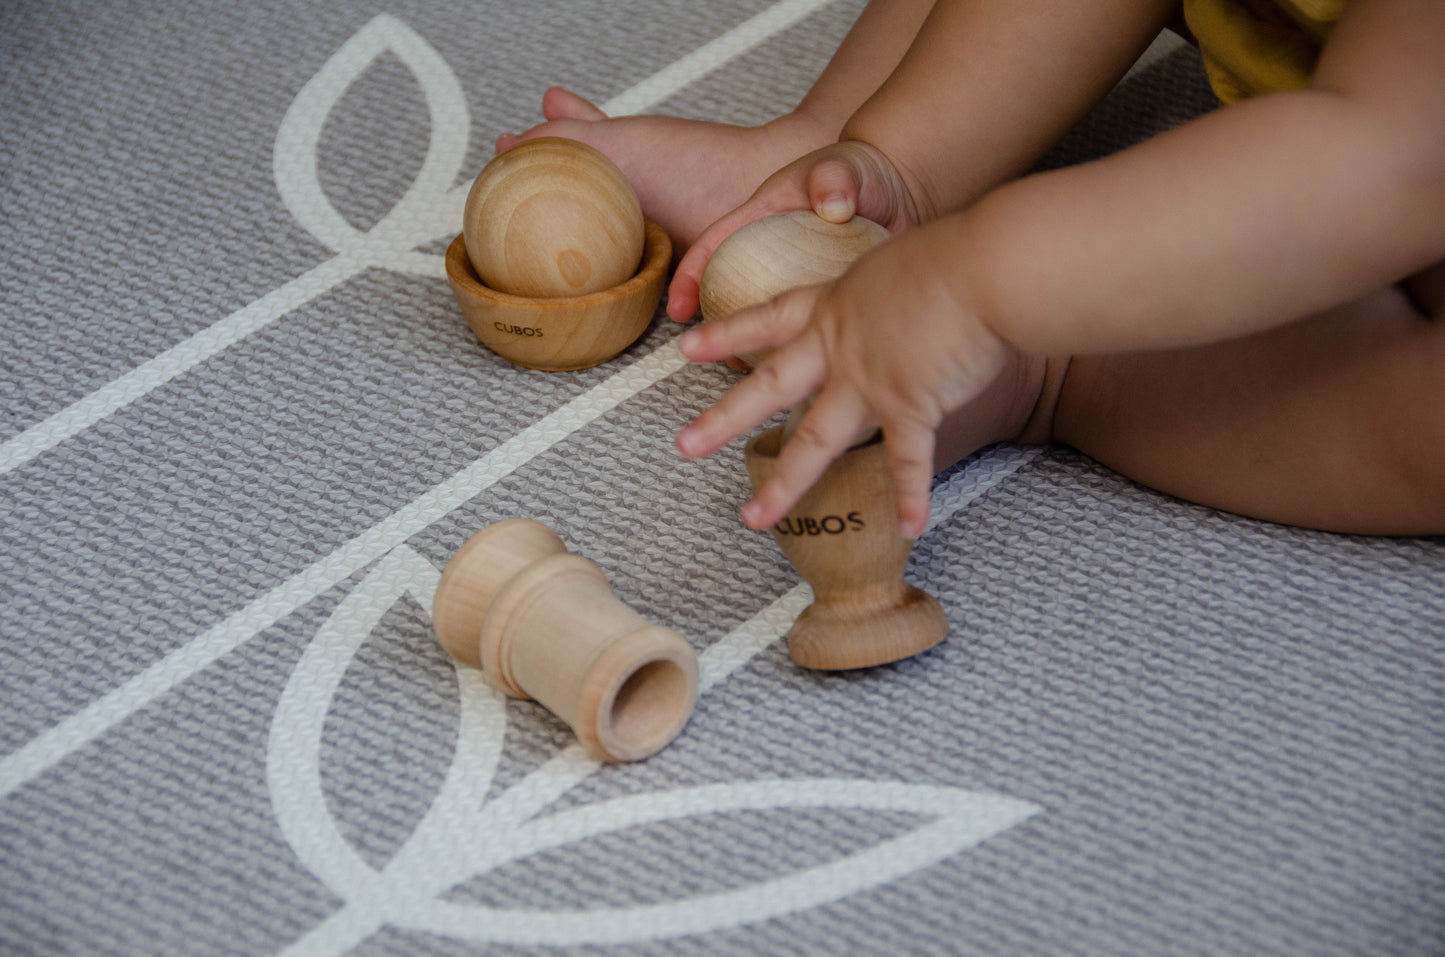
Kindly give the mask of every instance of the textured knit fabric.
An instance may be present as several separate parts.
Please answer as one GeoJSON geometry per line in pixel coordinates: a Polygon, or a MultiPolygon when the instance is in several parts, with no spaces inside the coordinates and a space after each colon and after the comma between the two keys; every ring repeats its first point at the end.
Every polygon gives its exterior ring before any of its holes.
{"type": "MultiPolygon", "coordinates": [[[[789,660],[784,637],[812,595],[770,536],[743,528],[736,514],[750,492],[740,442],[701,462],[678,456],[673,434],[738,380],[726,366],[683,361],[664,315],[624,354],[592,370],[552,374],[517,368],[483,347],[465,324],[440,265],[497,134],[536,123],[543,90],[560,82],[615,112],[654,112],[755,125],[798,102],[858,15],[863,0],[474,0],[6,1],[0,4],[0,955],[263,955],[653,957],[732,955],[1439,955],[1445,905],[1445,540],[1328,535],[1241,519],[1153,493],[1066,449],[987,448],[936,480],[931,527],[914,546],[906,577],[942,604],[951,633],[926,655],[862,672],[808,673],[789,660]],[[440,571],[474,532],[515,515],[538,519],[605,572],[621,601],[688,638],[703,676],[697,709],[678,739],[646,762],[604,766],[586,758],[569,727],[535,702],[507,698],[440,650],[430,614],[440,571]]],[[[1193,48],[1168,37],[1045,158],[1049,169],[1095,160],[1218,107],[1193,48]]]]}

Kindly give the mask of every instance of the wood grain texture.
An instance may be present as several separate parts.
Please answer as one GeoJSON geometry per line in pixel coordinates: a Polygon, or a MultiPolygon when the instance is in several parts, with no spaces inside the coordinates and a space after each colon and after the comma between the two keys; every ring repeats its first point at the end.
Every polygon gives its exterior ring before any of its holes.
{"type": "Polygon", "coordinates": [[[679,733],[692,713],[698,694],[697,657],[688,642],[674,630],[649,622],[616,598],[603,572],[589,559],[567,553],[560,539],[545,525],[520,517],[496,523],[479,532],[459,549],[443,573],[434,601],[436,630],[443,647],[461,663],[481,668],[493,684],[515,697],[534,699],[568,724],[594,758],[617,762],[640,760],[657,752],[679,733]]]}
{"type": "Polygon", "coordinates": [[[807,210],[795,210],[764,217],[737,229],[715,249],[700,281],[700,309],[705,320],[721,319],[740,309],[768,300],[789,289],[839,278],[861,255],[889,238],[891,234],[879,224],[857,216],[843,224],[830,223],[807,210]]]}
{"type": "Polygon", "coordinates": [[[484,284],[499,291],[522,297],[564,297],[585,295],[614,287],[633,276],[643,256],[644,222],[638,199],[626,177],[605,155],[590,146],[568,139],[545,137],[524,142],[494,157],[476,177],[469,192],[463,218],[463,231],[471,261],[484,284]]]}
{"type": "Polygon", "coordinates": [[[485,346],[519,366],[546,371],[570,371],[595,366],[616,356],[639,338],[652,322],[666,281],[672,253],[671,242],[662,228],[649,219],[645,226],[644,260],[636,274],[620,285],[584,296],[557,298],[532,298],[515,296],[490,288],[480,279],[468,255],[465,234],[457,235],[446,252],[446,269],[455,297],[469,326],[485,346]]]}
{"type": "MultiPolygon", "coordinates": [[[[789,654],[798,665],[813,669],[836,670],[869,667],[906,658],[931,648],[946,636],[948,623],[937,600],[907,583],[902,576],[914,543],[898,534],[896,506],[884,445],[879,440],[842,455],[771,531],[787,558],[812,587],[815,602],[800,615],[788,635],[789,654]]],[[[744,457],[755,489],[772,474],[782,443],[782,426],[757,436],[747,445],[744,457]]]]}

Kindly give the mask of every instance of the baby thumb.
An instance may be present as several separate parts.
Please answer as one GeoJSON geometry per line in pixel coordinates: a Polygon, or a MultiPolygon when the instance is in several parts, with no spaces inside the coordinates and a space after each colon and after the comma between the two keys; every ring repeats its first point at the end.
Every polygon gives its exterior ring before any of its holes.
{"type": "Polygon", "coordinates": [[[839,224],[848,222],[856,213],[859,184],[851,164],[835,159],[828,159],[820,162],[810,170],[808,178],[809,203],[816,215],[829,222],[839,224]]]}

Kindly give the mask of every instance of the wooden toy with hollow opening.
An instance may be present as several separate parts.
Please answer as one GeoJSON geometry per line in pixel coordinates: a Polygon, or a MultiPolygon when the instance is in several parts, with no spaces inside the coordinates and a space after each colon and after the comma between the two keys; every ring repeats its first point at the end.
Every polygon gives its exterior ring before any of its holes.
{"type": "Polygon", "coordinates": [[[568,553],[561,539],[549,528],[528,518],[499,521],[476,534],[457,551],[443,572],[434,601],[434,623],[441,645],[459,662],[482,669],[492,683],[514,697],[534,699],[568,724],[592,756],[611,762],[637,761],[657,752],[676,737],[691,716],[698,694],[697,658],[688,642],[674,630],[650,623],[616,598],[603,572],[588,559],[568,553]]]}
{"type": "Polygon", "coordinates": [[[664,229],[643,216],[631,186],[617,167],[600,152],[577,141],[547,137],[524,142],[498,155],[479,173],[468,195],[462,231],[450,245],[445,256],[446,273],[467,323],[484,345],[515,364],[545,371],[567,371],[591,367],[616,356],[639,338],[653,320],[666,280],[673,249],[664,229]]]}

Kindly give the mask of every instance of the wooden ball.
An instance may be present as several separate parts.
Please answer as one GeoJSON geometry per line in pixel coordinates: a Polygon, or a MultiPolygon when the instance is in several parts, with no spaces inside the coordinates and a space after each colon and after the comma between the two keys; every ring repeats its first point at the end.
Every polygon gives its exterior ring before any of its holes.
{"type": "Polygon", "coordinates": [[[490,289],[532,299],[579,296],[612,288],[632,278],[640,265],[644,243],[644,220],[636,194],[622,172],[602,153],[578,141],[548,137],[526,141],[500,154],[487,164],[472,184],[465,206],[463,227],[466,249],[479,276],[490,289]]]}
{"type": "Polygon", "coordinates": [[[857,216],[843,224],[830,223],[808,210],[795,210],[772,215],[749,223],[731,234],[713,253],[700,281],[700,309],[705,320],[721,319],[742,308],[764,302],[789,289],[839,278],[865,252],[888,239],[891,234],[881,225],[857,216]]]}

